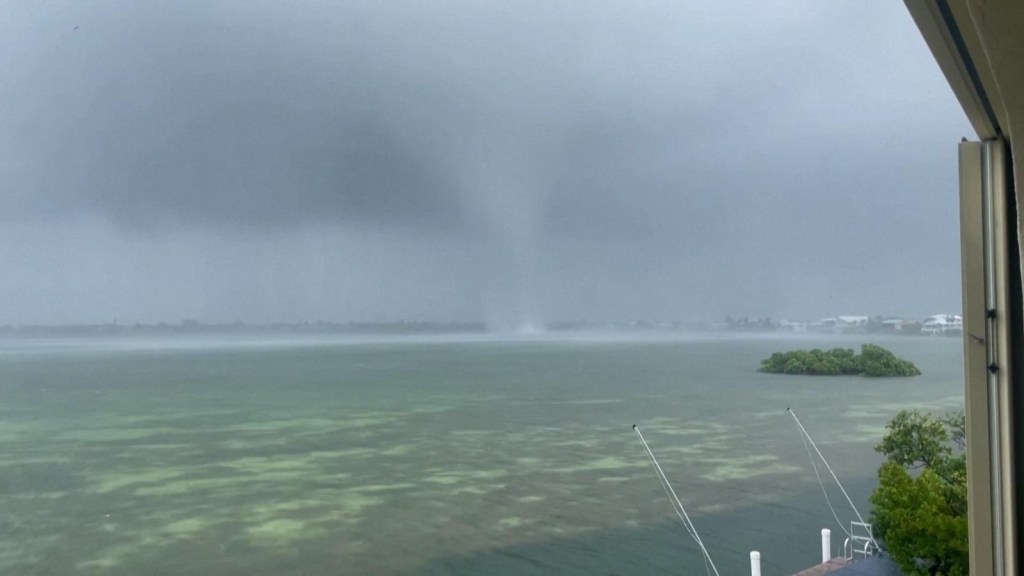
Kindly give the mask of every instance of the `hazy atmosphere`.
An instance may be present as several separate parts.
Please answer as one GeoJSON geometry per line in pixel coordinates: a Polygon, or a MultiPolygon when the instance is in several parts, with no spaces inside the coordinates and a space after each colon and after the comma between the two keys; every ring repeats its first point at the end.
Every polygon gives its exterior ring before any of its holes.
{"type": "Polygon", "coordinates": [[[559,320],[719,320],[727,314],[803,318],[837,314],[928,314],[960,310],[955,143],[972,131],[901,2],[443,2],[370,2],[10,2],[0,17],[0,324],[176,321],[187,317],[212,322],[455,320],[509,327],[559,320]]]}

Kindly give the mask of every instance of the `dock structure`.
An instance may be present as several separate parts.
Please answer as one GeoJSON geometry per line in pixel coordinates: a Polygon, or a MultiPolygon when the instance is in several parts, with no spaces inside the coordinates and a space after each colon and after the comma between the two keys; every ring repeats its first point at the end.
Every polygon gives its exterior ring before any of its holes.
{"type": "MultiPolygon", "coordinates": [[[[877,554],[877,548],[872,548],[874,541],[871,525],[852,521],[850,535],[844,544],[842,555],[833,558],[831,544],[831,529],[821,529],[821,563],[796,573],[792,576],[900,576],[899,567],[889,558],[877,554]]],[[[752,566],[755,552],[751,552],[752,566]]],[[[759,571],[753,572],[753,576],[759,576],[759,571]]]]}
{"type": "Polygon", "coordinates": [[[803,570],[793,575],[794,576],[821,576],[835,571],[848,565],[848,563],[846,559],[842,557],[835,557],[821,564],[803,570]]]}
{"type": "Polygon", "coordinates": [[[898,565],[886,556],[875,556],[854,561],[840,557],[834,558],[826,562],[799,572],[792,576],[818,576],[822,575],[837,576],[900,576],[902,573],[898,565]]]}

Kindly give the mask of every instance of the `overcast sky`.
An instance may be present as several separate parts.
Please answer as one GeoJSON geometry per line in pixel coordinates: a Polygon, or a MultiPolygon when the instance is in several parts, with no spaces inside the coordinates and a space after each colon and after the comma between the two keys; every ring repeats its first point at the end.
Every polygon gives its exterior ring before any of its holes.
{"type": "Polygon", "coordinates": [[[622,0],[488,2],[459,0],[89,2],[13,0],[0,13],[0,324],[163,321],[484,320],[499,328],[555,320],[720,319],[726,315],[812,318],[837,314],[925,315],[960,310],[956,144],[971,130],[905,8],[896,0],[665,2],[622,0]]]}

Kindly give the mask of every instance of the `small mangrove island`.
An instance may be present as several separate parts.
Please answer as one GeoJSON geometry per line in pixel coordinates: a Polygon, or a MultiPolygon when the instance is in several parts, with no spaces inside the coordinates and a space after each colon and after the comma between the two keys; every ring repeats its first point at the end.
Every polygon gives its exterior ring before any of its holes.
{"type": "Polygon", "coordinates": [[[920,370],[910,361],[896,357],[892,352],[875,344],[863,344],[860,354],[855,354],[854,350],[838,348],[826,351],[821,349],[805,350],[797,350],[781,353],[773,353],[769,358],[762,360],[759,371],[769,373],[808,375],[861,375],[869,377],[907,377],[921,375],[920,370]]]}

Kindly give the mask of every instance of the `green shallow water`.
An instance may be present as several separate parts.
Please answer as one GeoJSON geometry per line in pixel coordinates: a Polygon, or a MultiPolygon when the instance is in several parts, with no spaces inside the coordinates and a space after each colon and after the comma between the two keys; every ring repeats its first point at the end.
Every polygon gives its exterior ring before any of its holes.
{"type": "Polygon", "coordinates": [[[872,450],[889,418],[905,406],[943,411],[962,406],[961,343],[955,339],[872,339],[917,363],[925,375],[912,379],[813,378],[758,374],[758,360],[774,351],[798,347],[857,345],[863,340],[738,338],[614,341],[594,339],[299,341],[132,341],[0,342],[0,574],[541,574],[704,573],[700,555],[673,514],[629,426],[639,424],[688,509],[723,574],[747,572],[749,549],[761,550],[766,574],[789,574],[819,558],[819,528],[835,526],[812,474],[799,435],[784,408],[793,406],[864,512],[879,460],[872,450]]]}

